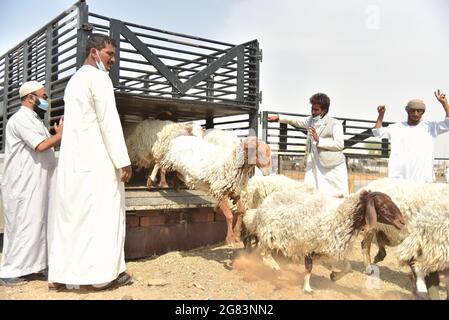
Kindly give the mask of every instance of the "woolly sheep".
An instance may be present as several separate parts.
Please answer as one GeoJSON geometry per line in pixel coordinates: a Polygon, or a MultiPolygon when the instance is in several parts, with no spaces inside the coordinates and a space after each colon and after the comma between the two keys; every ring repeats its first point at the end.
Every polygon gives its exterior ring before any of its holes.
{"type": "MultiPolygon", "coordinates": [[[[160,157],[160,154],[166,151],[167,146],[174,137],[181,135],[201,135],[200,130],[190,123],[178,123],[167,121],[147,119],[138,123],[128,124],[124,126],[124,136],[131,162],[139,168],[150,168],[156,158],[160,157]]],[[[147,187],[150,188],[155,180],[159,165],[155,164],[153,171],[148,177],[147,182],[147,187]]],[[[161,172],[161,176],[160,187],[166,187],[165,176],[164,172],[161,172]]]]}
{"type": "Polygon", "coordinates": [[[264,263],[274,269],[280,269],[272,257],[271,252],[280,251],[287,257],[295,261],[304,257],[306,269],[304,291],[311,294],[310,279],[314,258],[322,257],[344,261],[344,268],[342,272],[331,272],[331,279],[335,281],[339,279],[350,270],[350,264],[345,258],[352,240],[358,231],[364,227],[371,228],[375,226],[377,221],[393,225],[397,228],[401,228],[403,224],[403,218],[399,209],[386,194],[378,192],[369,192],[365,191],[340,199],[317,192],[311,195],[296,191],[283,191],[270,194],[256,211],[251,213],[255,222],[257,235],[262,253],[264,263]]]}
{"type": "Polygon", "coordinates": [[[257,237],[255,237],[255,232],[256,226],[252,215],[254,211],[250,209],[257,209],[262,203],[267,196],[274,192],[285,190],[293,191],[294,190],[307,194],[315,193],[316,189],[308,185],[301,181],[295,180],[280,174],[273,174],[266,176],[256,174],[250,178],[246,187],[241,193],[241,198],[246,210],[243,217],[243,226],[242,237],[245,247],[249,248],[253,240],[257,241],[257,237]]]}
{"type": "MultiPolygon", "coordinates": [[[[365,233],[362,243],[362,250],[365,264],[368,273],[372,272],[370,253],[370,245],[375,234],[379,248],[379,251],[374,260],[374,264],[383,260],[386,254],[385,246],[397,246],[407,239],[407,243],[417,240],[410,236],[411,232],[425,235],[424,226],[430,231],[430,223],[441,225],[448,214],[446,197],[449,192],[449,185],[438,183],[420,183],[398,179],[390,179],[386,178],[375,181],[366,186],[364,189],[388,193],[398,206],[405,217],[406,225],[400,231],[396,230],[390,226],[379,224],[375,229],[365,233]],[[428,223],[421,223],[428,217],[429,221],[428,223]]],[[[423,247],[423,252],[426,251],[425,255],[431,255],[436,254],[435,259],[439,258],[441,263],[446,263],[444,254],[433,247],[439,245],[434,242],[429,242],[427,247],[423,247]]],[[[421,275],[428,275],[428,278],[438,278],[438,276],[424,271],[413,277],[414,282],[421,282],[416,284],[419,295],[426,295],[425,287],[422,286],[421,275]]],[[[434,289],[430,288],[429,293],[432,298],[437,298],[437,294],[434,289]]],[[[413,274],[417,273],[412,263],[409,264],[413,274]]],[[[441,268],[434,271],[445,271],[441,268]]],[[[442,238],[437,241],[447,241],[442,238]]],[[[449,246],[449,242],[446,242],[445,246],[449,246]]],[[[418,269],[427,269],[422,266],[418,269]]]]}
{"type": "MultiPolygon", "coordinates": [[[[409,226],[408,234],[404,240],[400,243],[397,249],[397,254],[400,262],[404,265],[411,266],[415,282],[414,289],[420,294],[427,292],[424,277],[433,273],[442,272],[443,276],[449,269],[449,201],[444,202],[431,202],[426,205],[417,213],[409,218],[408,224],[409,226]]],[[[438,290],[439,280],[437,276],[431,276],[428,280],[435,279],[437,281],[431,281],[429,286],[429,296],[434,299],[439,299],[439,295],[438,290]]],[[[449,285],[447,276],[442,277],[446,284],[446,298],[449,299],[449,285]]]]}
{"type": "Polygon", "coordinates": [[[241,191],[247,183],[251,169],[257,165],[267,175],[271,169],[271,152],[269,146],[254,137],[249,137],[242,140],[234,137],[231,142],[225,139],[220,139],[219,136],[226,137],[230,134],[216,131],[210,136],[203,139],[195,136],[179,136],[171,140],[168,151],[157,159],[164,170],[177,171],[189,188],[203,189],[207,191],[218,200],[218,205],[226,218],[228,228],[226,242],[232,245],[240,236],[240,225],[243,212],[243,206],[239,198],[241,191]],[[238,221],[234,231],[232,227],[233,215],[228,203],[229,198],[238,203],[239,211],[238,221]]]}

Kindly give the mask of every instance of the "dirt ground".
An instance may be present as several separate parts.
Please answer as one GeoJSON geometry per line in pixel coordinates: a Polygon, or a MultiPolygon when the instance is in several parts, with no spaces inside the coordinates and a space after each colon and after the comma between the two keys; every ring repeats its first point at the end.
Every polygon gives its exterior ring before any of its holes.
{"type": "MultiPolygon", "coordinates": [[[[380,280],[365,275],[359,247],[360,241],[356,241],[349,255],[353,271],[335,283],[329,279],[329,270],[315,263],[311,280],[311,284],[315,291],[311,296],[302,292],[304,266],[280,259],[281,271],[275,272],[264,266],[257,252],[247,253],[241,245],[230,247],[222,243],[185,252],[172,252],[145,259],[127,262],[128,269],[133,272],[135,280],[133,285],[103,292],[93,292],[86,288],[64,292],[49,292],[45,281],[31,281],[18,287],[0,287],[0,299],[113,299],[136,300],[145,299],[152,300],[163,299],[186,300],[222,299],[226,300],[233,299],[280,299],[284,300],[297,299],[391,299],[395,300],[412,299],[407,269],[399,266],[394,255],[394,250],[390,249],[386,258],[379,266],[380,280]]],[[[373,254],[378,249],[373,245],[373,254]]],[[[443,298],[443,287],[440,294],[443,298]]]]}

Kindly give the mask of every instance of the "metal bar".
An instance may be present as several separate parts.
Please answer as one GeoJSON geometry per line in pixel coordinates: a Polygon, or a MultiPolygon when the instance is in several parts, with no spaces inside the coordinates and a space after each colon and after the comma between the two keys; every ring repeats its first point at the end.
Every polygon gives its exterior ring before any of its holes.
{"type": "Polygon", "coordinates": [[[187,38],[195,40],[207,42],[225,46],[231,47],[235,46],[232,44],[223,42],[204,38],[189,35],[173,32],[168,31],[160,29],[153,28],[136,24],[132,23],[126,22],[126,26],[129,26],[139,28],[146,30],[158,32],[179,37],[187,38]]]}
{"type": "MultiPolygon", "coordinates": [[[[197,52],[184,50],[180,49],[163,46],[157,45],[156,44],[143,42],[144,44],[153,49],[158,49],[166,51],[181,53],[188,55],[199,56],[197,57],[206,59],[207,58],[215,59],[219,58],[213,55],[209,54],[205,54],[197,52]]],[[[129,41],[125,40],[122,42],[130,43],[129,41]]],[[[188,60],[186,61],[192,62],[192,60],[188,60]]],[[[142,34],[138,34],[136,35],[140,35],[142,34]]],[[[194,62],[192,63],[196,63],[198,62],[194,62]]],[[[227,51],[222,51],[225,52],[227,51]]]]}
{"type": "Polygon", "coordinates": [[[237,52],[237,86],[236,90],[237,90],[236,96],[236,100],[242,102],[244,101],[244,58],[243,54],[244,48],[242,47],[241,46],[237,52]]]}
{"type": "Polygon", "coordinates": [[[119,85],[119,81],[120,75],[119,76],[120,68],[120,62],[121,64],[120,57],[120,34],[122,30],[122,25],[123,25],[120,21],[115,19],[111,19],[110,22],[110,37],[115,41],[117,48],[116,46],[115,55],[115,62],[112,67],[109,74],[113,84],[115,86],[119,85]]]}
{"type": "Polygon", "coordinates": [[[71,74],[70,76],[67,76],[63,78],[53,81],[52,80],[52,84],[51,82],[52,86],[59,85],[57,84],[61,83],[65,81],[67,81],[71,78],[71,74]]]}
{"type": "Polygon", "coordinates": [[[73,68],[76,68],[76,64],[75,63],[73,64],[68,66],[64,68],[51,73],[51,76],[55,76],[59,74],[69,70],[73,68]]]}
{"type": "Polygon", "coordinates": [[[90,12],[88,15],[96,18],[102,19],[108,21],[110,21],[110,18],[105,16],[100,15],[95,13],[90,12]]]}
{"type": "Polygon", "coordinates": [[[22,63],[23,67],[22,74],[22,79],[23,83],[27,81],[28,79],[28,67],[29,59],[28,61],[29,55],[29,51],[28,53],[29,47],[28,43],[25,43],[22,49],[23,51],[23,59],[22,63]]]}
{"type": "Polygon", "coordinates": [[[76,58],[76,54],[72,54],[74,55],[68,56],[68,57],[61,60],[57,61],[51,64],[53,65],[50,66],[54,67],[62,64],[72,59],[76,58]]]}
{"type": "Polygon", "coordinates": [[[110,30],[110,27],[109,27],[105,25],[101,25],[93,23],[92,25],[93,27],[94,28],[107,31],[110,30]]]}
{"type": "MultiPolygon", "coordinates": [[[[70,32],[75,30],[75,26],[73,26],[73,28],[68,29],[63,32],[59,34],[55,37],[54,36],[54,40],[58,40],[62,37],[69,33],[70,32]]],[[[55,30],[56,32],[56,29],[55,30]]]]}
{"type": "MultiPolygon", "coordinates": [[[[115,88],[118,89],[123,89],[133,91],[139,91],[153,93],[161,93],[165,95],[170,95],[171,97],[172,92],[163,92],[156,90],[141,88],[130,88],[122,86],[119,86],[115,88]]],[[[207,99],[203,96],[199,96],[187,94],[184,94],[183,97],[187,97],[198,98],[202,101],[204,101],[207,99]]],[[[222,98],[217,98],[214,100],[219,100],[223,102],[229,102],[233,104],[235,104],[235,100],[222,98]]],[[[133,96],[148,97],[148,95],[146,94],[137,94],[133,93],[133,96]]],[[[251,109],[253,107],[251,106],[245,105],[245,108],[251,109]]]]}
{"type": "MultiPolygon", "coordinates": [[[[52,62],[54,55],[54,51],[58,49],[53,49],[55,43],[57,46],[57,40],[53,41],[53,30],[52,26],[48,26],[46,32],[46,42],[47,46],[46,50],[45,73],[45,86],[48,97],[52,98],[52,88],[51,84],[52,80],[52,72],[57,71],[57,69],[52,68],[52,62]]],[[[49,122],[49,117],[52,111],[51,104],[50,108],[46,115],[44,119],[44,123],[48,128],[49,122]]]]}
{"type": "Polygon", "coordinates": [[[88,7],[85,1],[77,3],[78,8],[78,12],[77,41],[77,54],[76,65],[77,69],[81,68],[85,61],[86,57],[86,50],[88,35],[88,7]]]}
{"type": "MultiPolygon", "coordinates": [[[[74,40],[74,39],[78,39],[78,35],[76,34],[72,36],[59,43],[55,46],[53,48],[61,47],[66,44],[69,43],[69,42],[74,40]]],[[[77,44],[78,44],[78,40],[77,40],[77,44]]]]}
{"type": "Polygon", "coordinates": [[[61,56],[70,51],[71,50],[75,49],[77,46],[77,44],[75,44],[59,52],[59,56],[61,56]]]}
{"type": "Polygon", "coordinates": [[[2,117],[3,121],[2,122],[2,129],[3,133],[1,136],[1,151],[3,152],[5,148],[5,139],[6,125],[8,120],[6,114],[7,114],[8,96],[8,91],[6,87],[6,83],[7,85],[9,81],[9,76],[8,72],[9,66],[9,59],[7,54],[5,57],[5,67],[4,82],[5,86],[3,92],[3,96],[2,100],[3,104],[2,117]]]}

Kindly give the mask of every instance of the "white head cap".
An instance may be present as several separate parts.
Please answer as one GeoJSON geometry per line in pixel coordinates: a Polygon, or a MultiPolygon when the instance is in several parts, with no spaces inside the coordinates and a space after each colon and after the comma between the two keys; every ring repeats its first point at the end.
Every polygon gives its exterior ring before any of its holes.
{"type": "Polygon", "coordinates": [[[21,98],[40,89],[44,87],[40,82],[36,81],[32,80],[34,81],[30,81],[23,83],[19,90],[19,92],[20,98],[21,98]]]}

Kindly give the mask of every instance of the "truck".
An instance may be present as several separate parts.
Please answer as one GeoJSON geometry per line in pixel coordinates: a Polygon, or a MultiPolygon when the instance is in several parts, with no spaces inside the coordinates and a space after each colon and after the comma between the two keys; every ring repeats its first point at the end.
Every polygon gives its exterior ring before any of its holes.
{"type": "MultiPolygon", "coordinates": [[[[86,42],[91,32],[107,34],[117,42],[116,62],[109,73],[114,87],[117,107],[123,125],[149,118],[154,118],[163,111],[169,111],[177,121],[197,121],[207,129],[217,127],[235,130],[238,135],[244,136],[257,131],[259,106],[262,97],[259,88],[260,65],[262,52],[256,39],[238,45],[132,23],[90,12],[86,0],[80,0],[6,53],[0,56],[0,162],[4,158],[5,137],[4,132],[9,118],[20,108],[19,89],[22,83],[31,80],[43,82],[49,97],[50,107],[43,121],[49,129],[64,115],[64,90],[71,76],[83,65],[86,55],[86,42]]],[[[138,258],[177,249],[188,249],[223,240],[226,232],[224,217],[214,211],[215,201],[206,194],[198,191],[147,190],[144,185],[134,184],[126,188],[127,233],[125,251],[127,258],[138,258]]]]}

